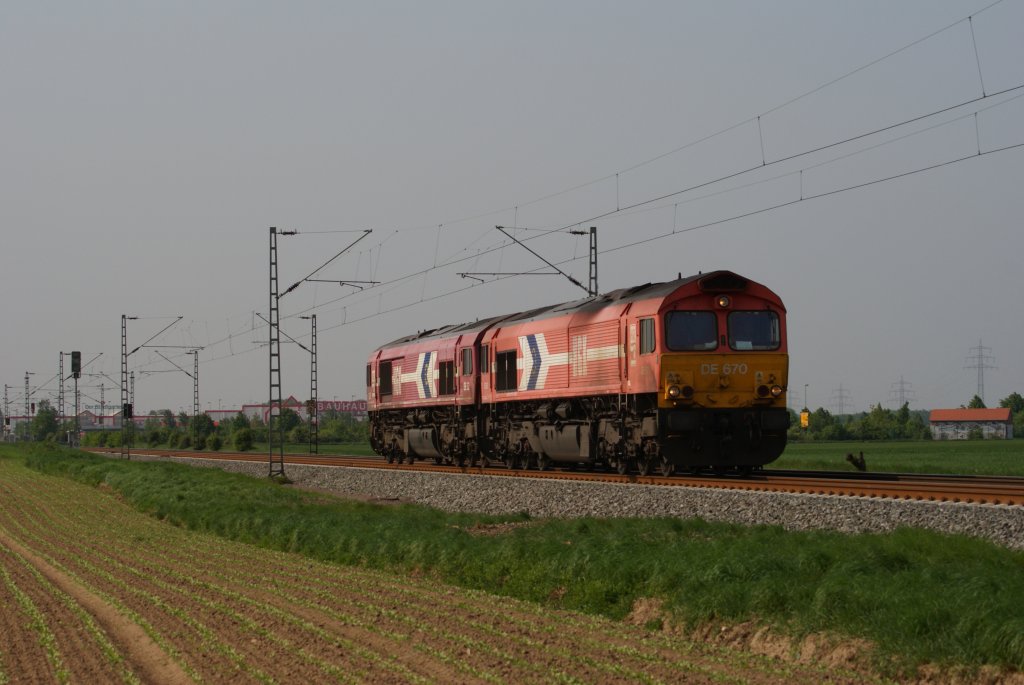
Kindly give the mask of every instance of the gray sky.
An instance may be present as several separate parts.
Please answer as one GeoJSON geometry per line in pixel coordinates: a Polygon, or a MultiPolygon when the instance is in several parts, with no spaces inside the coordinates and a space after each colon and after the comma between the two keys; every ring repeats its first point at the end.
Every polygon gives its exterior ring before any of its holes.
{"type": "MultiPolygon", "coordinates": [[[[317,311],[321,399],[363,397],[366,356],[381,343],[416,330],[576,298],[583,293],[561,277],[521,277],[475,286],[457,273],[528,270],[544,266],[493,228],[496,224],[534,229],[598,226],[601,291],[715,269],[731,269],[775,289],[789,306],[791,389],[830,410],[841,383],[851,411],[889,400],[901,375],[916,393],[912,408],[956,407],[975,394],[976,373],[964,368],[970,348],[983,339],[998,367],[984,376],[988,404],[1024,387],[1024,321],[1020,307],[1024,148],[997,152],[890,181],[820,197],[813,196],[1024,142],[1024,100],[1019,89],[814,154],[778,160],[1024,84],[1024,2],[951,0],[832,2],[218,2],[6,2],[0,5],[0,293],[0,377],[20,414],[26,369],[34,388],[56,374],[59,350],[103,355],[88,368],[87,405],[105,382],[107,403],[119,403],[120,314],[140,316],[127,327],[130,349],[180,315],[184,319],[152,344],[200,346],[201,405],[235,407],[267,396],[266,330],[252,312],[267,313],[268,226],[300,230],[301,235],[279,239],[282,288],[307,275],[359,235],[326,231],[373,229],[372,233],[317,277],[383,281],[371,290],[308,282],[282,300],[283,317],[317,311]],[[793,103],[816,88],[976,13],[974,17],[793,103]],[[758,166],[764,168],[626,211],[613,211],[758,166]],[[696,146],[679,147],[738,125],[696,146]]],[[[148,347],[132,355],[137,410],[191,408],[192,381],[148,347]]],[[[585,283],[587,243],[564,232],[518,231],[518,237],[585,283]]],[[[308,396],[308,355],[289,345],[284,357],[284,393],[308,396]]],[[[307,343],[309,322],[285,317],[284,331],[307,343]]],[[[191,360],[170,346],[161,352],[191,371],[191,360]]]]}

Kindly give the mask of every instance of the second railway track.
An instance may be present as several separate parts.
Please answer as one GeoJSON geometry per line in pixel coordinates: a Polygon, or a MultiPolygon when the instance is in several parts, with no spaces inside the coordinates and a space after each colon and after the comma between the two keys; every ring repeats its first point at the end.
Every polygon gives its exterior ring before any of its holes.
{"type": "MultiPolygon", "coordinates": [[[[704,475],[646,476],[576,470],[525,470],[500,467],[461,467],[438,465],[432,463],[390,464],[378,457],[363,457],[287,454],[285,464],[378,469],[412,472],[462,473],[503,477],[535,478],[618,483],[792,493],[796,494],[883,498],[890,499],[1020,506],[1024,504],[1024,478],[989,476],[968,476],[937,474],[820,472],[768,470],[756,472],[748,477],[704,475]]],[[[135,454],[180,458],[258,462],[267,460],[267,456],[260,453],[203,452],[151,449],[136,449],[135,454]]],[[[107,454],[110,450],[89,450],[107,454]]]]}

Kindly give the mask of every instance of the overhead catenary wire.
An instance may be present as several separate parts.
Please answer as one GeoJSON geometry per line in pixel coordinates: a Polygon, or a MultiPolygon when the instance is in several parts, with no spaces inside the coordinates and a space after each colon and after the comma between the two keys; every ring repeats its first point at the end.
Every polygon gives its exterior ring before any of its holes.
{"type": "MultiPolygon", "coordinates": [[[[424,229],[433,228],[437,230],[439,239],[442,228],[480,218],[496,215],[510,210],[516,212],[516,220],[512,223],[517,224],[519,207],[524,207],[574,191],[631,171],[745,125],[757,119],[760,128],[759,118],[780,110],[788,106],[928,40],[966,21],[969,22],[972,34],[971,39],[977,52],[977,47],[973,32],[973,23],[972,18],[1000,4],[1003,0],[997,0],[970,14],[884,55],[819,85],[764,111],[756,117],[745,119],[714,133],[704,136],[628,167],[589,182],[575,185],[562,191],[547,194],[530,201],[516,203],[512,207],[476,214],[459,219],[447,221],[440,225],[418,227],[424,229]]],[[[1024,84],[989,95],[983,91],[982,97],[970,100],[861,134],[779,159],[769,160],[762,154],[762,165],[743,170],[662,196],[652,198],[624,207],[616,206],[615,212],[610,212],[547,230],[537,229],[537,235],[525,238],[527,240],[543,237],[548,234],[558,232],[577,224],[593,221],[615,215],[625,216],[628,212],[682,194],[718,183],[734,179],[738,176],[774,164],[778,164],[857,140],[964,106],[964,105],[1022,88],[1024,84]]],[[[471,254],[465,254],[470,251],[470,246],[465,246],[449,259],[438,262],[437,257],[439,245],[435,249],[435,266],[420,270],[391,279],[383,281],[373,290],[383,292],[390,292],[389,285],[397,285],[435,269],[441,269],[470,260],[479,261],[480,257],[505,248],[509,244],[503,241],[501,245],[491,248],[479,249],[471,254]]],[[[368,250],[372,259],[373,251],[377,250],[377,258],[371,267],[374,281],[381,263],[381,247],[396,234],[405,230],[418,230],[416,229],[395,229],[374,248],[368,250]]],[[[357,295],[359,293],[349,293],[342,296],[300,311],[286,318],[299,315],[324,308],[357,295]]],[[[230,346],[231,335],[229,330],[229,336],[208,344],[215,345],[228,341],[230,346]]],[[[474,245],[485,238],[487,234],[482,234],[473,241],[474,245]]],[[[813,195],[803,199],[813,199],[823,195],[813,195]]],[[[429,301],[434,299],[425,297],[420,301],[429,301]]],[[[981,155],[979,134],[978,154],[981,155]]],[[[601,252],[609,252],[615,250],[606,249],[601,252]]],[[[980,78],[980,61],[978,61],[979,74],[980,78]]],[[[379,297],[380,292],[376,292],[375,296],[379,297]]],[[[761,141],[763,153],[763,136],[761,141]]],[[[349,324],[356,320],[348,320],[349,324]]],[[[459,288],[456,292],[466,288],[459,288]]]]}
{"type": "MultiPolygon", "coordinates": [[[[576,225],[594,222],[641,207],[737,178],[770,167],[815,154],[934,117],[968,105],[987,100],[1024,89],[1024,82],[992,94],[967,100],[875,129],[770,161],[763,165],[759,164],[634,203],[618,209],[605,212],[546,230],[540,230],[537,235],[524,238],[522,242],[533,240],[570,229],[576,225]]],[[[499,246],[485,249],[478,254],[456,258],[388,280],[381,281],[381,286],[387,286],[421,276],[430,271],[456,265],[469,260],[504,249],[509,243],[503,242],[499,246]]],[[[317,306],[304,309],[293,316],[331,305],[354,296],[351,292],[317,306]]],[[[1006,103],[1001,101],[995,107],[1006,103]]]]}
{"type": "MultiPolygon", "coordinates": [[[[812,195],[779,203],[747,212],[635,241],[603,250],[603,253],[611,253],[648,243],[672,237],[677,234],[700,230],[803,203],[907,177],[964,162],[978,159],[979,155],[973,153],[965,156],[905,172],[812,195]]],[[[460,293],[470,289],[493,283],[493,280],[482,283],[474,283],[428,297],[416,302],[411,302],[375,312],[362,317],[351,319],[346,322],[320,328],[321,332],[331,330],[363,321],[385,314],[401,311],[425,302],[430,302],[460,293]]],[[[1023,142],[981,152],[981,157],[1024,148],[1023,142]]],[[[553,264],[561,265],[575,261],[579,258],[570,258],[553,264]]],[[[494,280],[503,280],[512,276],[494,278],[494,280]]]]}
{"type": "MultiPolygon", "coordinates": [[[[804,196],[802,184],[799,198],[749,212],[694,226],[681,229],[676,228],[677,218],[673,218],[673,232],[602,250],[602,253],[610,253],[670,236],[674,233],[681,233],[706,228],[789,206],[802,201],[816,199],[884,182],[963,161],[970,158],[1017,148],[1018,144],[987,151],[980,151],[980,143],[978,150],[970,156],[959,158],[923,168],[821,193],[804,196]]],[[[1020,95],[998,102],[965,115],[864,148],[790,172],[683,201],[684,203],[731,192],[798,174],[802,177],[803,172],[820,167],[939,128],[1003,105],[1024,96],[1020,95]]],[[[844,142],[863,139],[873,134],[882,133],[944,113],[974,102],[992,99],[1002,95],[1024,89],[1024,83],[989,95],[942,109],[839,141],[825,145],[781,159],[768,162],[768,166],[791,160],[836,147],[844,142]]],[[[376,292],[372,295],[378,298],[400,286],[411,278],[424,275],[429,271],[455,265],[471,259],[478,260],[480,256],[491,253],[508,245],[504,242],[501,247],[485,249],[467,257],[455,259],[384,282],[372,288],[376,292]]],[[[369,316],[348,318],[341,324],[322,327],[320,332],[326,332],[342,326],[357,323],[373,317],[404,310],[416,304],[429,302],[473,288],[482,284],[474,283],[433,296],[427,296],[422,290],[418,300],[409,304],[387,309],[379,307],[377,312],[369,316]]],[[[636,210],[665,199],[735,178],[751,170],[744,170],[727,176],[633,204],[611,214],[627,216],[636,210]]],[[[284,318],[289,318],[307,313],[353,297],[360,293],[351,293],[305,309],[284,318]]],[[[542,236],[560,231],[583,222],[578,222],[571,225],[549,229],[532,229],[542,236]]],[[[252,348],[242,351],[211,357],[210,361],[219,360],[251,352],[259,348],[252,348]]],[[[233,336],[208,343],[209,347],[219,344],[233,336]]],[[[391,239],[398,231],[394,231],[385,238],[381,244],[391,239]]],[[[576,257],[556,263],[562,264],[574,261],[576,257]]],[[[528,236],[524,241],[534,239],[528,236]]],[[[530,227],[517,227],[525,230],[530,227]]]]}

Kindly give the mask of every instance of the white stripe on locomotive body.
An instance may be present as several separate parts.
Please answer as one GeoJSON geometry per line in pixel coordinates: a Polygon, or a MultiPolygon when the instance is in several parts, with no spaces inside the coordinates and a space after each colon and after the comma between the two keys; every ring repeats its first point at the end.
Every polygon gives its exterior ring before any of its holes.
{"type": "Polygon", "coordinates": [[[437,397],[437,382],[439,375],[437,364],[437,351],[419,353],[415,370],[409,373],[402,373],[401,368],[396,371],[397,384],[394,391],[396,396],[401,396],[401,385],[405,383],[415,383],[419,399],[429,399],[437,397]]]}
{"type": "Polygon", "coordinates": [[[517,362],[524,370],[518,387],[519,391],[544,389],[550,368],[554,366],[562,366],[568,363],[568,352],[554,353],[549,352],[546,340],[543,333],[518,336],[520,349],[522,356],[518,358],[517,362]]]}
{"type": "Polygon", "coordinates": [[[516,360],[523,371],[518,387],[520,391],[544,389],[549,370],[553,367],[569,365],[571,356],[573,365],[580,367],[580,371],[585,375],[587,362],[617,359],[625,355],[621,345],[617,344],[592,348],[586,348],[586,336],[577,336],[573,341],[576,346],[572,351],[572,355],[568,352],[550,353],[543,332],[518,337],[521,356],[516,360]]]}

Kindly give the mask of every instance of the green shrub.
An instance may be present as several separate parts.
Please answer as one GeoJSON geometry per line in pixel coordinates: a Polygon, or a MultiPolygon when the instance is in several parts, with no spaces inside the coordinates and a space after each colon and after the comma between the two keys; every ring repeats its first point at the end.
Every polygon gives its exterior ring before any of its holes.
{"type": "Polygon", "coordinates": [[[301,443],[308,442],[310,437],[309,430],[307,424],[299,424],[291,429],[288,433],[288,441],[294,443],[301,443]]]}
{"type": "Polygon", "coordinates": [[[253,449],[254,439],[252,428],[242,428],[237,430],[236,430],[233,437],[235,449],[239,451],[247,451],[253,449]]]}
{"type": "Polygon", "coordinates": [[[209,448],[214,451],[220,451],[223,445],[223,440],[219,433],[214,433],[209,439],[208,444],[209,448]]]}

